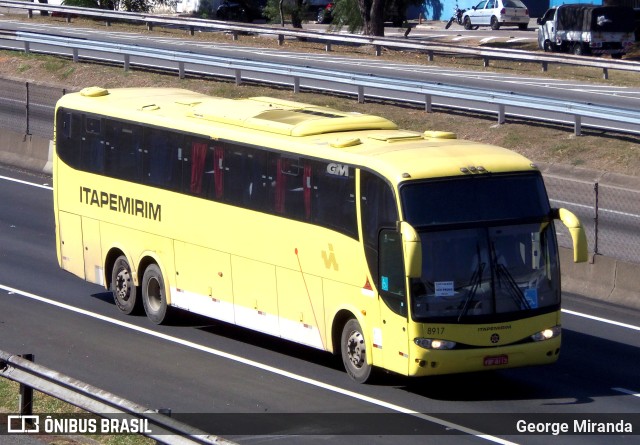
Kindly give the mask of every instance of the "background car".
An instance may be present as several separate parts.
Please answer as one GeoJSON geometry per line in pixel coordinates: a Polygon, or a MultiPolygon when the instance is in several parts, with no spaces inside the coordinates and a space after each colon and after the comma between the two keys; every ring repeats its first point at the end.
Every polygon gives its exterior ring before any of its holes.
{"type": "Polygon", "coordinates": [[[223,0],[216,10],[216,16],[217,20],[247,22],[251,22],[257,19],[263,18],[263,11],[266,1],[262,0],[223,0]]]}
{"type": "Polygon", "coordinates": [[[317,16],[317,23],[322,24],[331,23],[333,16],[334,3],[329,3],[326,7],[319,10],[317,16]]]}
{"type": "Polygon", "coordinates": [[[463,16],[463,22],[465,29],[469,30],[479,26],[490,26],[493,30],[497,30],[502,26],[517,26],[522,30],[527,30],[530,18],[528,9],[522,1],[518,0],[484,0],[465,12],[463,16]]]}

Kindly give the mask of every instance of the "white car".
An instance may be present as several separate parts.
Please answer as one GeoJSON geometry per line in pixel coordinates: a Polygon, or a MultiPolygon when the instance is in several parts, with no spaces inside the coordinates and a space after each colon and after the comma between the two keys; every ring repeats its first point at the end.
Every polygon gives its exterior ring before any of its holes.
{"type": "Polygon", "coordinates": [[[518,26],[520,30],[527,30],[530,19],[528,9],[522,1],[518,0],[483,0],[475,6],[467,10],[463,15],[463,24],[466,30],[475,29],[479,26],[490,26],[493,30],[497,30],[502,26],[518,26]]]}

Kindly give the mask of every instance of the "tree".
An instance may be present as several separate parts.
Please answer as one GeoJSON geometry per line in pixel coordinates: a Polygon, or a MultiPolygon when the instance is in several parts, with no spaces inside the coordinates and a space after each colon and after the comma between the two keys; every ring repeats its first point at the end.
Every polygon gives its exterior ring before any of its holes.
{"type": "Polygon", "coordinates": [[[379,36],[384,36],[384,24],[388,21],[392,22],[393,26],[401,27],[406,20],[406,11],[409,5],[421,5],[424,0],[336,0],[333,16],[332,27],[338,29],[345,25],[351,33],[362,31],[364,35],[379,36]]]}
{"type": "Polygon", "coordinates": [[[287,15],[290,18],[292,26],[295,28],[302,28],[302,23],[305,4],[303,4],[303,0],[268,0],[264,9],[264,14],[270,22],[279,22],[284,28],[287,15]]]}
{"type": "Polygon", "coordinates": [[[90,8],[95,8],[109,10],[122,10],[132,12],[149,12],[153,5],[169,4],[173,0],[63,0],[61,4],[68,6],[72,6],[90,8]]]}
{"type": "Polygon", "coordinates": [[[384,36],[384,24],[385,0],[357,0],[357,2],[362,20],[363,32],[365,35],[374,36],[384,36]]]}

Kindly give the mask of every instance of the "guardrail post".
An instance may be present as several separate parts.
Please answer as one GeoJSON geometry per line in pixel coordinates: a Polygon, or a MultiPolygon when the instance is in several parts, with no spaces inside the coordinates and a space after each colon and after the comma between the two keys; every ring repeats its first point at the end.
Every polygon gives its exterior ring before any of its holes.
{"type": "Polygon", "coordinates": [[[425,94],[425,110],[427,113],[431,113],[432,111],[432,95],[428,94],[425,94]]]}
{"type": "Polygon", "coordinates": [[[375,55],[377,56],[381,56],[382,49],[381,45],[375,45],[375,55]]]}
{"type": "Polygon", "coordinates": [[[233,41],[237,41],[238,39],[238,32],[234,30],[233,32],[232,30],[232,39],[233,41]]]}
{"type": "Polygon", "coordinates": [[[185,75],[185,69],[184,62],[179,62],[178,66],[179,72],[179,77],[180,79],[184,79],[185,75]]]}
{"type": "Polygon", "coordinates": [[[364,86],[358,86],[358,103],[364,103],[364,86]]]}
{"type": "Polygon", "coordinates": [[[235,69],[235,82],[236,86],[242,85],[241,84],[242,81],[241,76],[241,70],[239,69],[235,69]]]}
{"type": "Polygon", "coordinates": [[[78,50],[77,48],[73,48],[72,53],[73,51],[73,62],[76,63],[77,63],[79,59],[78,50]]]}
{"type": "Polygon", "coordinates": [[[29,82],[25,82],[25,103],[26,123],[25,134],[28,135],[30,134],[30,97],[29,82]]]}
{"type": "Polygon", "coordinates": [[[129,54],[125,54],[124,57],[124,72],[129,71],[130,67],[130,56],[129,54]]]}
{"type": "Polygon", "coordinates": [[[575,115],[574,118],[575,118],[574,129],[574,135],[577,136],[581,136],[581,116],[577,115],[575,115]]]}
{"type": "Polygon", "coordinates": [[[434,58],[434,51],[430,50],[428,51],[427,52],[427,59],[429,62],[433,62],[434,58]]]}
{"type": "Polygon", "coordinates": [[[189,34],[190,36],[194,36],[195,32],[195,30],[194,26],[190,26],[189,29],[189,34]]]}
{"type": "Polygon", "coordinates": [[[284,42],[284,35],[280,34],[278,34],[278,44],[279,46],[283,46],[284,42]]]}
{"type": "MultiPolygon", "coordinates": [[[[33,414],[33,388],[22,383],[20,383],[19,390],[20,393],[19,398],[19,411],[21,415],[25,416],[29,416],[33,414]]],[[[18,356],[33,363],[34,360],[34,354],[23,354],[18,356]]]]}
{"type": "Polygon", "coordinates": [[[598,234],[599,226],[599,183],[595,181],[594,185],[595,203],[594,208],[595,206],[594,225],[594,255],[599,253],[598,250],[598,242],[599,232],[598,234]]]}
{"type": "MultiPolygon", "coordinates": [[[[170,408],[161,408],[157,410],[157,413],[165,415],[170,418],[172,413],[170,408]]],[[[162,445],[165,443],[161,441],[159,441],[161,440],[156,440],[156,445],[162,445]]]]}
{"type": "Polygon", "coordinates": [[[111,26],[111,22],[108,18],[105,22],[105,26],[108,27],[110,27],[111,26]]]}
{"type": "Polygon", "coordinates": [[[30,43],[27,41],[24,42],[25,53],[28,54],[30,53],[30,43]]]}
{"type": "Polygon", "coordinates": [[[151,22],[147,22],[147,30],[149,31],[153,31],[153,23],[151,22]]]}
{"type": "Polygon", "coordinates": [[[300,92],[300,78],[296,76],[295,78],[294,76],[294,93],[296,94],[300,92]]]}
{"type": "Polygon", "coordinates": [[[547,72],[548,68],[548,63],[546,62],[542,62],[542,72],[547,72]]]}
{"type": "Polygon", "coordinates": [[[498,124],[504,124],[505,122],[505,105],[503,104],[499,104],[498,107],[498,124]]]}
{"type": "Polygon", "coordinates": [[[608,72],[608,68],[603,68],[603,78],[604,80],[608,80],[609,77],[608,72]]]}
{"type": "Polygon", "coordinates": [[[487,57],[483,57],[483,66],[486,67],[484,68],[489,67],[489,62],[491,60],[487,57]]]}
{"type": "Polygon", "coordinates": [[[66,14],[65,16],[66,20],[66,23],[71,23],[71,16],[70,14],[66,14]]]}
{"type": "Polygon", "coordinates": [[[33,18],[33,10],[30,9],[26,12],[28,12],[28,18],[31,19],[33,18]]]}
{"type": "Polygon", "coordinates": [[[328,52],[332,51],[332,47],[331,42],[327,42],[325,45],[325,51],[328,52]]]}

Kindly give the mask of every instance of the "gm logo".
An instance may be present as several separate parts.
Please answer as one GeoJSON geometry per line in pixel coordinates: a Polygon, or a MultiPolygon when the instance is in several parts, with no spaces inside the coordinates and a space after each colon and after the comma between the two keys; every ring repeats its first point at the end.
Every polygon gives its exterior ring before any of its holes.
{"type": "Polygon", "coordinates": [[[349,172],[349,167],[346,165],[339,164],[335,163],[331,163],[327,165],[327,173],[334,175],[343,176],[347,176],[348,178],[349,172]]]}

